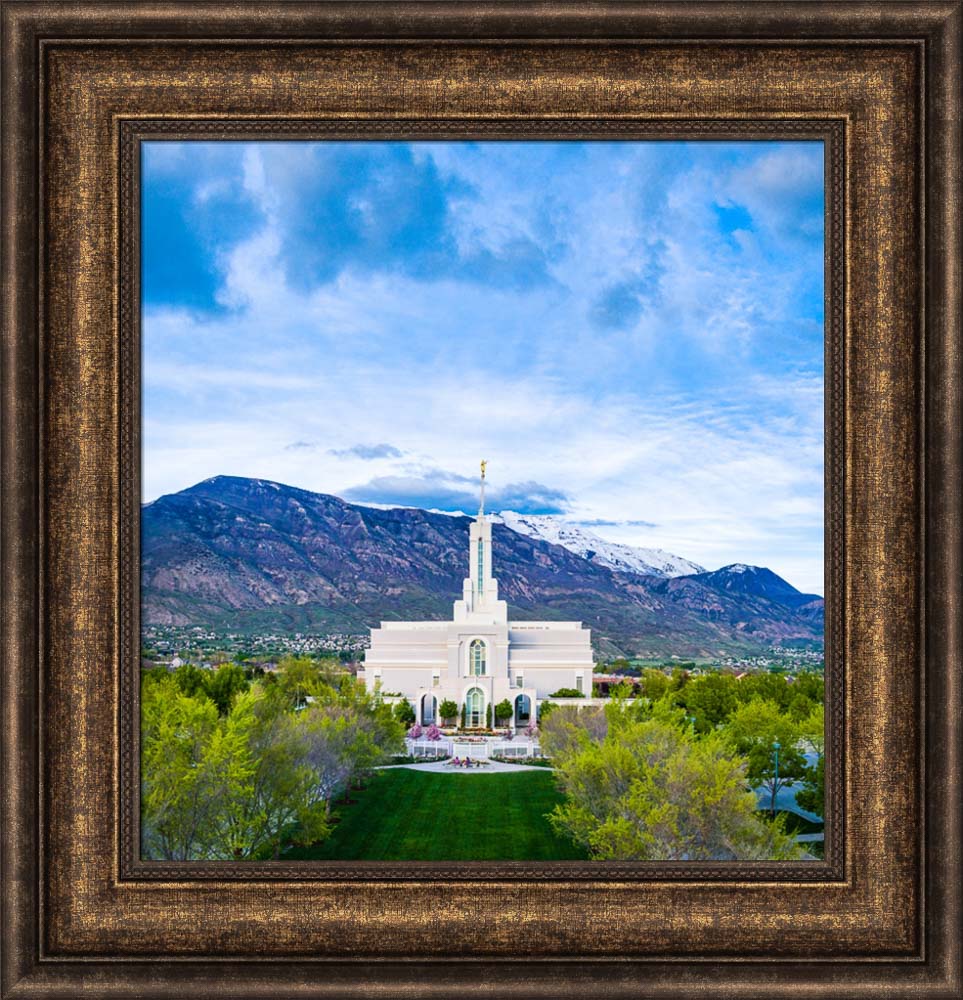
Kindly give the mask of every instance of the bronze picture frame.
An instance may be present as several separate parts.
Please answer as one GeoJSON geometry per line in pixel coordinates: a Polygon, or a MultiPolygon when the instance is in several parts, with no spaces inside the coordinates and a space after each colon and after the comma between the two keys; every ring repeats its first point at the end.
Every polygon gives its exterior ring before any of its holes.
{"type": "Polygon", "coordinates": [[[320,996],[526,993],[537,996],[782,996],[961,997],[961,665],[960,158],[960,3],[776,3],[543,4],[487,3],[63,4],[14,0],[3,5],[3,968],[3,996],[320,996]],[[146,137],[493,137],[821,138],[827,151],[827,842],[825,862],[674,866],[612,863],[211,864],[140,862],[137,847],[136,647],[138,632],[138,144],[146,137]]]}

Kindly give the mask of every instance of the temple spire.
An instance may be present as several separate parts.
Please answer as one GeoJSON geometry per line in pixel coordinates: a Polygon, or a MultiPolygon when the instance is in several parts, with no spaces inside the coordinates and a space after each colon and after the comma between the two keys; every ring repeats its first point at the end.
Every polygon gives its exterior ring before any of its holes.
{"type": "Polygon", "coordinates": [[[481,624],[507,624],[507,602],[498,598],[498,583],[493,574],[492,559],[492,521],[485,514],[485,496],[487,460],[481,460],[480,465],[480,497],[478,515],[469,525],[469,572],[463,583],[463,597],[454,604],[454,622],[472,621],[481,624]]]}

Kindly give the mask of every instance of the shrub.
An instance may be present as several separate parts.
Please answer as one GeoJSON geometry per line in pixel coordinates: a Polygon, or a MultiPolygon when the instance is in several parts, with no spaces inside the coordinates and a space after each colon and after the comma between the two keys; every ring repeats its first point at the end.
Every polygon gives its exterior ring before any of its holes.
{"type": "Polygon", "coordinates": [[[549,817],[556,830],[586,847],[595,860],[750,860],[799,858],[802,852],[780,822],[770,823],[759,813],[756,795],[747,788],[745,761],[735,754],[723,734],[713,732],[696,740],[676,725],[655,719],[637,720],[628,714],[614,715],[603,739],[574,739],[552,756],[557,780],[565,794],[565,801],[549,817]]]}
{"type": "Polygon", "coordinates": [[[579,698],[584,697],[583,693],[573,688],[565,688],[563,687],[552,693],[550,697],[569,698],[579,698]]]}
{"type": "Polygon", "coordinates": [[[394,712],[395,716],[403,725],[410,726],[415,722],[416,717],[414,709],[407,700],[403,700],[396,703],[394,707],[394,712]]]}
{"type": "Polygon", "coordinates": [[[440,739],[442,735],[440,730],[436,725],[432,724],[425,730],[424,734],[425,738],[431,741],[436,741],[440,739]]]}
{"type": "Polygon", "coordinates": [[[422,737],[424,731],[420,724],[415,723],[408,731],[407,735],[409,739],[416,740],[422,737]]]}
{"type": "Polygon", "coordinates": [[[494,707],[494,715],[496,723],[500,723],[512,717],[513,711],[511,702],[507,699],[504,699],[494,707]]]}

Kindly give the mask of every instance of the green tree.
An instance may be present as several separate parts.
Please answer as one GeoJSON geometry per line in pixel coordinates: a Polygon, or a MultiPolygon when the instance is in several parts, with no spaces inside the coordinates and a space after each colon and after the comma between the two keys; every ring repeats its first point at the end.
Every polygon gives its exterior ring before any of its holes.
{"type": "Polygon", "coordinates": [[[820,755],[824,752],[825,738],[825,712],[824,707],[821,703],[813,707],[808,717],[800,723],[798,728],[800,740],[807,750],[820,755]]]}
{"type": "Polygon", "coordinates": [[[800,807],[821,817],[824,816],[825,804],[825,756],[820,755],[813,766],[808,766],[805,770],[804,778],[805,786],[796,793],[796,802],[800,807]]]}
{"type": "Polygon", "coordinates": [[[240,665],[233,663],[228,663],[221,666],[214,672],[206,676],[206,692],[217,708],[218,712],[222,717],[227,715],[236,696],[241,693],[247,691],[250,685],[244,670],[240,665]]]}
{"type": "Polygon", "coordinates": [[[608,730],[609,714],[606,709],[595,707],[580,709],[573,705],[554,706],[548,716],[543,717],[540,735],[540,748],[545,755],[554,759],[569,756],[590,743],[603,740],[608,730]]]}
{"type": "Polygon", "coordinates": [[[323,673],[317,662],[307,657],[297,657],[288,655],[280,659],[276,676],[276,685],[271,697],[281,699],[288,708],[301,708],[308,704],[308,698],[318,698],[323,688],[330,687],[327,678],[323,673]]]}
{"type": "Polygon", "coordinates": [[[824,678],[821,674],[813,673],[804,673],[797,676],[793,685],[794,692],[802,694],[814,704],[823,705],[825,696],[825,687],[824,678]]]}
{"type": "Polygon", "coordinates": [[[725,722],[738,705],[737,691],[738,683],[730,674],[711,674],[691,679],[674,697],[675,703],[686,709],[688,715],[694,717],[694,729],[700,733],[708,732],[725,722]]]}
{"type": "Polygon", "coordinates": [[[738,682],[737,693],[739,701],[744,704],[755,701],[769,701],[775,703],[780,711],[786,711],[794,693],[792,685],[788,683],[783,675],[767,673],[754,673],[744,677],[738,682]]]}
{"type": "MultiPolygon", "coordinates": [[[[323,805],[325,816],[330,815],[333,800],[339,794],[349,792],[356,765],[352,753],[355,735],[350,714],[339,706],[328,704],[313,706],[299,717],[299,722],[304,728],[308,745],[306,761],[313,774],[312,788],[315,801],[323,805]]],[[[302,831],[299,841],[311,843],[311,836],[302,831]]]]}
{"type": "Polygon", "coordinates": [[[312,839],[320,839],[327,831],[324,808],[315,795],[316,776],[308,764],[308,742],[299,713],[278,711],[277,704],[266,700],[262,690],[255,688],[238,696],[223,726],[225,772],[218,788],[218,815],[221,819],[218,840],[219,855],[240,860],[267,857],[278,857],[282,846],[296,830],[307,831],[312,839]]]}
{"type": "Polygon", "coordinates": [[[456,702],[449,699],[445,699],[440,702],[439,709],[439,715],[442,721],[450,723],[458,717],[458,706],[456,702]]]}
{"type": "Polygon", "coordinates": [[[312,842],[328,834],[331,800],[402,746],[403,728],[388,705],[345,677],[333,686],[323,679],[313,686],[313,701],[298,705],[290,684],[286,693],[257,683],[233,695],[226,715],[199,689],[192,698],[182,693],[175,677],[145,675],[142,685],[142,824],[144,857],[176,860],[199,859],[245,859],[278,856],[284,844],[293,840],[312,842]]]}
{"type": "Polygon", "coordinates": [[[217,780],[209,765],[208,749],[219,723],[216,706],[205,696],[194,698],[183,694],[173,677],[152,677],[141,689],[141,757],[142,763],[141,816],[142,850],[145,857],[172,860],[185,860],[208,857],[214,823],[212,795],[217,780]]]}
{"type": "Polygon", "coordinates": [[[739,707],[731,716],[726,727],[726,738],[737,752],[746,759],[748,780],[752,788],[765,788],[769,794],[770,812],[776,814],[776,797],[780,789],[800,782],[806,777],[806,761],[799,748],[800,732],[798,725],[789,716],[782,713],[775,701],[751,701],[739,707]]]}
{"type": "Polygon", "coordinates": [[[654,701],[659,699],[666,694],[670,686],[670,680],[662,671],[647,667],[641,674],[638,684],[641,695],[654,701]]]}
{"type": "Polygon", "coordinates": [[[187,696],[192,697],[199,693],[207,694],[208,688],[208,674],[192,663],[183,663],[174,671],[172,675],[180,691],[187,696]]]}
{"type": "Polygon", "coordinates": [[[413,724],[416,719],[416,714],[414,709],[405,698],[395,703],[394,710],[395,718],[400,722],[407,727],[413,724]]]}
{"type": "Polygon", "coordinates": [[[367,775],[373,767],[385,762],[389,756],[402,751],[405,729],[414,721],[413,712],[403,723],[388,706],[367,692],[364,685],[351,678],[344,677],[338,686],[334,702],[350,718],[354,733],[351,753],[354,764],[353,775],[359,779],[367,775]]]}
{"type": "Polygon", "coordinates": [[[513,705],[508,699],[504,699],[495,705],[494,710],[494,716],[497,724],[503,723],[512,718],[513,712],[513,705]]]}
{"type": "Polygon", "coordinates": [[[789,716],[798,723],[803,721],[812,713],[814,706],[813,702],[802,693],[794,693],[789,702],[786,711],[789,716]]]}
{"type": "Polygon", "coordinates": [[[549,817],[555,828],[586,847],[594,858],[646,860],[755,860],[800,857],[800,852],[778,824],[767,823],[757,814],[755,795],[747,788],[744,763],[734,756],[721,735],[714,733],[694,741],[679,727],[652,719],[640,720],[625,712],[616,725],[610,725],[603,741],[586,740],[552,759],[566,799],[549,817]]]}
{"type": "Polygon", "coordinates": [[[807,766],[804,778],[804,788],[797,793],[796,800],[801,807],[820,816],[824,816],[825,802],[825,761],[824,757],[825,737],[825,719],[824,706],[820,703],[800,725],[800,740],[806,750],[817,755],[815,763],[807,766]]]}

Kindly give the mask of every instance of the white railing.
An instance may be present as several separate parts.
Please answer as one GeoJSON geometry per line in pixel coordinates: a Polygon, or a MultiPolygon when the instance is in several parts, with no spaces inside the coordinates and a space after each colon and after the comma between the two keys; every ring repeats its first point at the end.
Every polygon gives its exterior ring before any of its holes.
{"type": "Polygon", "coordinates": [[[437,740],[406,740],[408,752],[412,757],[432,757],[448,755],[452,754],[451,740],[447,738],[442,738],[437,740]]]}
{"type": "Polygon", "coordinates": [[[490,742],[484,738],[474,739],[460,739],[456,737],[452,739],[452,756],[457,757],[468,757],[474,759],[488,759],[490,755],[490,742]]]}
{"type": "Polygon", "coordinates": [[[490,747],[491,756],[510,758],[524,758],[540,756],[540,748],[538,742],[528,741],[492,743],[490,747]]]}
{"type": "Polygon", "coordinates": [[[462,737],[454,736],[431,740],[420,739],[416,740],[406,739],[406,748],[409,755],[416,758],[443,756],[478,759],[488,759],[492,757],[519,758],[528,758],[541,756],[539,742],[523,739],[517,739],[512,741],[500,740],[482,737],[462,737]]]}

